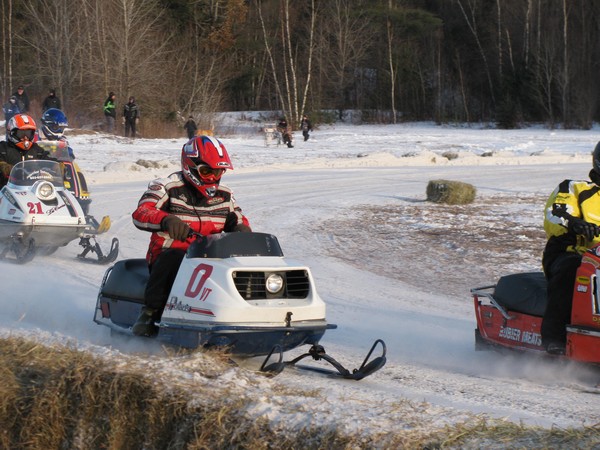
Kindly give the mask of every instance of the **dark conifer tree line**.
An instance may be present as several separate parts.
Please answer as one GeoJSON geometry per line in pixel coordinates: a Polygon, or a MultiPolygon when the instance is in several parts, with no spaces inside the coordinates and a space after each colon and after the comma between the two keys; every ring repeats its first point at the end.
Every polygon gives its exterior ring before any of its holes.
{"type": "Polygon", "coordinates": [[[600,0],[0,0],[2,40],[0,84],[4,102],[23,83],[31,99],[40,103],[50,87],[55,89],[72,118],[101,117],[101,104],[109,91],[115,91],[121,104],[134,94],[146,114],[170,122],[199,111],[208,121],[212,112],[230,110],[282,110],[296,125],[304,112],[319,120],[342,119],[393,123],[405,120],[430,120],[438,122],[487,122],[509,128],[535,123],[572,128],[588,128],[600,118],[600,0]]]}

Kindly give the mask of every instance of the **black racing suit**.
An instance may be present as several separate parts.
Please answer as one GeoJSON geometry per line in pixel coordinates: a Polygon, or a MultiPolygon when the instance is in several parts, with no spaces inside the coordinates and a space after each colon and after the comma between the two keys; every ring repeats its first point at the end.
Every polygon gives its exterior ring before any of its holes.
{"type": "Polygon", "coordinates": [[[33,143],[30,149],[26,151],[21,150],[8,141],[2,141],[0,144],[0,187],[3,187],[8,181],[10,171],[15,164],[21,161],[28,160],[54,160],[47,151],[35,143],[33,143]]]}

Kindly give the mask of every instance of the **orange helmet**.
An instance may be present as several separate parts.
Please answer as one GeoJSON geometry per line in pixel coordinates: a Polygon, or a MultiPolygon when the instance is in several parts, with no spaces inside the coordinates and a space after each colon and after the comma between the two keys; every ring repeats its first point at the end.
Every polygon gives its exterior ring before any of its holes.
{"type": "Polygon", "coordinates": [[[37,140],[36,128],[36,124],[31,116],[24,114],[17,114],[10,119],[7,125],[7,137],[8,141],[13,143],[20,151],[28,151],[37,140]]]}

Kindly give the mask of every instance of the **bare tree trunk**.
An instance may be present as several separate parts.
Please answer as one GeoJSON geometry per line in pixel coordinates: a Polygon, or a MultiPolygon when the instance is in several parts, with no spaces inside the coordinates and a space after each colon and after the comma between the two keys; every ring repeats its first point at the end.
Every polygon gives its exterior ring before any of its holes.
{"type": "Polygon", "coordinates": [[[498,44],[497,42],[498,48],[498,70],[499,78],[501,81],[503,74],[503,57],[502,50],[503,52],[502,45],[502,27],[501,4],[501,0],[496,0],[497,12],[497,34],[498,44]]]}
{"type": "Polygon", "coordinates": [[[308,97],[309,88],[311,80],[312,68],[312,62],[314,46],[314,34],[316,18],[315,7],[315,0],[311,0],[311,16],[309,42],[309,49],[307,65],[307,75],[305,87],[304,92],[302,98],[302,103],[296,119],[296,123],[299,123],[303,114],[304,114],[308,97]]]}
{"type": "Polygon", "coordinates": [[[274,58],[266,29],[264,19],[262,13],[262,3],[258,0],[258,12],[264,39],[265,49],[269,59],[274,80],[275,89],[276,89],[277,96],[280,100],[283,110],[285,110],[285,104],[283,94],[281,90],[277,75],[277,72],[274,58]]]}
{"type": "Polygon", "coordinates": [[[562,4],[563,20],[563,73],[561,78],[562,84],[562,106],[563,124],[566,126],[569,119],[569,108],[568,103],[570,86],[569,88],[569,63],[568,18],[569,13],[567,4],[567,0],[563,0],[562,4]]]}
{"type": "MultiPolygon", "coordinates": [[[[343,111],[346,106],[346,90],[358,76],[358,70],[354,70],[367,53],[373,41],[373,23],[369,20],[368,16],[360,11],[360,6],[366,4],[361,1],[359,5],[353,0],[328,0],[320,12],[320,18],[318,27],[321,31],[319,47],[323,61],[319,68],[323,76],[326,85],[325,89],[329,89],[335,93],[332,100],[333,104],[338,111],[340,120],[343,120],[343,111]]],[[[353,107],[360,107],[356,103],[353,107]]]]}
{"type": "Polygon", "coordinates": [[[525,23],[524,47],[524,65],[527,70],[529,66],[530,40],[531,27],[530,25],[532,10],[532,0],[527,0],[527,9],[525,23]]]}
{"type": "Polygon", "coordinates": [[[3,25],[3,33],[2,40],[3,50],[4,68],[3,87],[2,85],[3,92],[11,92],[10,89],[14,88],[13,84],[12,65],[12,53],[13,47],[12,34],[12,10],[13,0],[8,0],[8,10],[5,14],[5,9],[4,0],[2,1],[2,9],[3,15],[2,19],[3,25]]]}
{"type": "Polygon", "coordinates": [[[282,15],[283,19],[282,24],[282,40],[284,68],[287,102],[286,115],[288,118],[288,124],[295,124],[294,109],[293,105],[297,104],[296,91],[296,80],[295,67],[291,42],[291,35],[289,27],[290,23],[289,16],[289,0],[283,0],[282,9],[283,7],[282,15]],[[288,54],[286,59],[285,55],[286,51],[288,54]]]}
{"type": "Polygon", "coordinates": [[[436,87],[435,115],[435,119],[438,124],[440,124],[442,120],[442,105],[443,107],[442,98],[442,56],[442,47],[441,49],[442,36],[439,32],[435,34],[437,43],[436,48],[437,51],[436,60],[435,77],[437,86],[436,87]]]}
{"type": "Polygon", "coordinates": [[[473,35],[478,49],[482,58],[488,82],[490,93],[491,98],[494,105],[496,104],[494,91],[493,84],[489,67],[486,54],[479,38],[479,34],[477,30],[476,22],[474,12],[475,6],[471,4],[471,13],[472,17],[470,19],[463,5],[461,0],[457,0],[458,4],[467,24],[469,29],[473,35]]]}
{"type": "MultiPolygon", "coordinates": [[[[392,50],[393,36],[394,38],[391,20],[388,16],[386,22],[387,27],[388,53],[388,61],[390,73],[390,87],[391,105],[392,121],[395,125],[397,123],[396,118],[395,93],[396,81],[395,74],[395,70],[392,50]]],[[[393,7],[393,0],[388,0],[388,8],[391,14],[393,7]]]]}
{"type": "Polygon", "coordinates": [[[303,102],[301,107],[299,98],[300,84],[298,77],[298,70],[301,66],[296,62],[290,26],[291,22],[290,17],[290,4],[289,0],[282,0],[280,13],[281,21],[281,28],[280,32],[282,57],[281,64],[283,68],[283,81],[285,90],[283,91],[277,76],[278,71],[268,37],[259,1],[258,10],[265,43],[265,48],[270,61],[277,93],[283,112],[288,119],[288,123],[294,128],[300,121],[301,114],[306,103],[310,81],[310,73],[312,69],[312,56],[314,44],[314,32],[316,17],[315,1],[311,0],[311,21],[308,46],[308,62],[306,80],[306,84],[304,88],[303,102]]]}
{"type": "Polygon", "coordinates": [[[461,63],[459,54],[457,52],[457,65],[459,72],[459,76],[461,95],[465,115],[465,119],[468,124],[470,121],[470,115],[468,107],[467,96],[465,86],[463,71],[461,63]]]}

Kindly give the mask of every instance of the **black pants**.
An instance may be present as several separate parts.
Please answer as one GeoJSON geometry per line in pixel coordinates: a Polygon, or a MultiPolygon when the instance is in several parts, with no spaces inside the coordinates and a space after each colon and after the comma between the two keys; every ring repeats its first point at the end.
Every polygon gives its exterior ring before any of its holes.
{"type": "Polygon", "coordinates": [[[576,273],[581,262],[582,256],[572,252],[567,252],[557,257],[545,268],[545,272],[548,283],[547,289],[548,303],[543,319],[541,330],[543,345],[547,345],[551,341],[555,341],[566,343],[566,325],[570,322],[571,316],[573,292],[575,283],[576,273]]]}
{"type": "Polygon", "coordinates": [[[150,274],[145,291],[145,306],[162,311],[166,304],[180,265],[186,253],[184,250],[176,249],[168,249],[161,253],[150,267],[150,274]]]}
{"type": "Polygon", "coordinates": [[[125,137],[129,137],[131,131],[131,137],[135,138],[136,134],[136,119],[126,119],[125,122],[125,137]]]}

